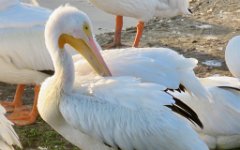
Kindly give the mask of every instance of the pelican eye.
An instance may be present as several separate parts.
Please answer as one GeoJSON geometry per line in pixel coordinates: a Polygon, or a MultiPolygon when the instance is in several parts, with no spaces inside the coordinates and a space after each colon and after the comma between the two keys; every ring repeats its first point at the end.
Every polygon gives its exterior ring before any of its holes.
{"type": "Polygon", "coordinates": [[[84,30],[87,31],[89,30],[89,27],[86,23],[83,27],[84,30]]]}
{"type": "Polygon", "coordinates": [[[91,36],[91,32],[90,28],[88,24],[84,24],[83,27],[83,31],[88,35],[86,36],[91,36]]]}

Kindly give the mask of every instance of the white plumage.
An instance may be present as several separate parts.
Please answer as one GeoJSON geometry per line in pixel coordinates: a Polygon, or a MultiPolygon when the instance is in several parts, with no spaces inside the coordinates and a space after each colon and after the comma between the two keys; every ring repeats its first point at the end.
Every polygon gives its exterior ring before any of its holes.
{"type": "MultiPolygon", "coordinates": [[[[62,135],[72,143],[84,150],[101,150],[120,149],[131,150],[136,149],[140,150],[155,149],[174,150],[172,149],[187,150],[203,150],[208,149],[206,146],[198,137],[188,124],[174,114],[166,105],[174,107],[176,100],[170,95],[165,92],[166,88],[159,84],[143,82],[133,77],[99,77],[95,75],[78,76],[77,83],[74,80],[74,67],[71,56],[64,49],[64,44],[70,44],[86,58],[95,70],[104,75],[109,75],[107,67],[102,60],[97,47],[92,44],[93,39],[90,28],[90,23],[86,15],[74,8],[69,6],[57,8],[50,17],[47,23],[45,32],[46,44],[53,59],[55,70],[55,74],[43,82],[39,96],[38,106],[39,112],[43,119],[62,135]],[[96,58],[98,62],[94,62],[96,58]]],[[[193,116],[197,117],[191,112],[193,116]]]]}
{"type": "MultiPolygon", "coordinates": [[[[185,150],[192,149],[207,149],[204,145],[186,124],[174,114],[164,105],[171,105],[175,103],[171,96],[164,92],[165,88],[159,85],[148,83],[142,83],[134,78],[128,77],[119,78],[113,77],[108,79],[104,78],[97,80],[92,80],[89,82],[81,85],[81,88],[75,89],[71,96],[67,94],[62,97],[59,105],[60,111],[68,124],[98,140],[102,143],[116,149],[133,150],[133,149],[144,150],[162,149],[165,150],[180,149],[185,150]]],[[[52,82],[48,82],[49,85],[52,82]]]]}
{"type": "Polygon", "coordinates": [[[45,23],[48,18],[48,17],[51,12],[51,11],[45,8],[35,6],[23,3],[21,3],[17,0],[1,0],[1,7],[2,7],[0,16],[1,18],[1,23],[0,28],[17,28],[17,27],[21,28],[25,28],[29,27],[30,28],[34,26],[44,26],[45,23]]]}
{"type": "MultiPolygon", "coordinates": [[[[168,48],[127,48],[123,49],[107,49],[100,52],[111,72],[115,76],[134,76],[142,80],[147,82],[151,82],[161,84],[165,86],[170,89],[177,90],[182,86],[190,93],[195,95],[200,98],[205,99],[209,99],[209,94],[200,83],[193,70],[196,66],[198,62],[195,58],[187,58],[168,48]]],[[[87,61],[84,58],[83,60],[81,55],[75,55],[73,56],[75,67],[75,74],[78,81],[78,76],[94,74],[94,71],[87,61]]],[[[90,22],[90,21],[86,15],[86,19],[90,22]]],[[[100,47],[97,43],[97,46],[100,50],[100,47]]]]}
{"type": "Polygon", "coordinates": [[[133,46],[138,47],[143,30],[144,26],[144,23],[154,17],[172,17],[178,15],[186,14],[190,14],[190,12],[188,8],[189,6],[189,1],[187,0],[90,0],[95,6],[101,9],[106,12],[117,16],[116,19],[116,29],[115,34],[114,45],[112,46],[120,46],[121,44],[121,33],[123,21],[123,17],[121,16],[132,17],[138,19],[139,22],[137,26],[137,33],[134,42],[133,46]]]}
{"type": "Polygon", "coordinates": [[[238,78],[230,77],[212,77],[204,78],[200,79],[201,83],[204,85],[211,95],[212,103],[210,103],[207,101],[199,101],[198,97],[193,97],[185,93],[186,94],[173,93],[173,95],[179,98],[196,111],[202,121],[204,125],[204,129],[202,130],[195,128],[202,138],[208,145],[212,149],[218,148],[223,149],[231,149],[240,147],[240,126],[239,122],[240,118],[240,84],[239,80],[240,74],[239,65],[240,51],[240,37],[238,36],[230,40],[226,48],[225,55],[226,63],[231,73],[238,78]]]}
{"type": "Polygon", "coordinates": [[[14,150],[13,145],[15,145],[21,148],[22,148],[21,144],[17,135],[14,130],[12,126],[13,126],[13,123],[12,123],[4,116],[6,112],[4,108],[0,105],[0,150],[14,150]]]}
{"type": "Polygon", "coordinates": [[[236,77],[240,78],[240,68],[238,64],[240,64],[240,51],[239,53],[240,49],[240,36],[236,36],[229,40],[229,41],[226,48],[225,53],[225,57],[226,63],[231,73],[236,77]]]}
{"type": "MultiPolygon", "coordinates": [[[[53,67],[50,55],[46,49],[44,42],[44,34],[43,36],[46,21],[51,12],[49,10],[21,3],[17,1],[14,1],[15,3],[0,11],[0,35],[1,33],[0,42],[1,47],[0,50],[0,69],[1,67],[0,81],[13,84],[40,84],[48,75],[38,71],[43,70],[53,70],[53,67]]],[[[3,0],[0,1],[1,6],[2,6],[1,1],[5,1],[3,0]]],[[[12,0],[8,0],[9,2],[12,0]]]]}
{"type": "MultiPolygon", "coordinates": [[[[179,89],[180,85],[184,86],[188,92],[204,99],[208,99],[209,95],[207,91],[203,88],[201,84],[195,75],[193,71],[194,67],[196,67],[198,61],[193,58],[187,58],[170,49],[166,48],[128,48],[124,49],[120,49],[106,50],[101,52],[103,57],[111,71],[114,76],[120,76],[125,75],[138,77],[144,81],[156,83],[161,84],[165,86],[170,89],[179,89]]],[[[80,60],[75,63],[76,72],[76,76],[88,75],[94,72],[90,66],[86,61],[79,58],[81,56],[75,56],[75,60],[80,60]]]]}
{"type": "Polygon", "coordinates": [[[12,107],[17,107],[20,109],[13,109],[15,110],[9,117],[18,125],[25,125],[30,124],[34,122],[37,116],[37,112],[36,105],[33,105],[33,111],[30,112],[29,116],[22,116],[20,111],[16,112],[16,110],[21,110],[22,106],[21,97],[24,91],[24,84],[35,84],[35,95],[34,100],[37,100],[39,86],[44,79],[50,75],[49,73],[53,71],[53,66],[51,58],[45,46],[44,41],[44,34],[45,23],[49,16],[51,12],[50,10],[43,8],[21,3],[17,0],[0,0],[0,67],[1,72],[0,75],[0,82],[3,82],[13,84],[18,84],[18,87],[16,91],[15,97],[13,102],[3,102],[2,105],[10,112],[12,107]]]}
{"type": "Polygon", "coordinates": [[[90,0],[94,5],[108,13],[118,16],[123,16],[135,18],[139,20],[144,22],[149,20],[154,17],[171,17],[182,14],[190,14],[189,9],[188,11],[189,4],[188,0],[90,0]]]}
{"type": "Polygon", "coordinates": [[[205,101],[201,101],[196,97],[191,96],[186,93],[174,93],[172,94],[182,100],[194,110],[196,111],[204,125],[204,129],[200,130],[193,126],[200,135],[203,140],[208,144],[209,148],[213,149],[217,148],[224,149],[230,149],[240,147],[240,141],[239,143],[240,135],[240,127],[239,123],[240,115],[240,83],[238,79],[230,77],[210,77],[201,79],[202,83],[207,89],[212,96],[212,103],[205,101]]]}

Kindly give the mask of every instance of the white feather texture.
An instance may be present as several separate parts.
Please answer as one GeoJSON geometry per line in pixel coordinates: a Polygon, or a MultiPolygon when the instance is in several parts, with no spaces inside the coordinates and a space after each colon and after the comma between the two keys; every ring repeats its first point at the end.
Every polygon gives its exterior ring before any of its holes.
{"type": "MultiPolygon", "coordinates": [[[[17,3],[11,5],[0,11],[0,35],[1,33],[0,42],[1,47],[0,50],[0,69],[2,70],[0,76],[0,81],[3,82],[15,84],[39,84],[49,75],[39,72],[39,70],[53,70],[53,66],[51,58],[45,46],[44,41],[44,36],[43,34],[45,26],[46,21],[51,12],[48,10],[43,8],[32,6],[18,2],[19,1],[13,1],[17,3]]],[[[6,2],[1,0],[0,0],[0,4],[6,2]]]]}
{"type": "MultiPolygon", "coordinates": [[[[137,77],[144,81],[156,83],[161,84],[171,89],[178,89],[180,84],[186,87],[186,88],[190,93],[202,98],[204,100],[209,99],[209,95],[207,91],[203,87],[195,75],[193,71],[194,68],[197,64],[197,60],[192,58],[186,58],[174,51],[170,49],[166,48],[125,48],[127,49],[122,49],[106,50],[102,52],[103,57],[110,69],[113,75],[116,76],[128,75],[137,77]]],[[[74,59],[79,61],[75,63],[76,73],[77,78],[79,76],[86,75],[94,72],[90,66],[86,61],[76,57],[81,57],[76,55],[74,59]]]]}
{"type": "Polygon", "coordinates": [[[240,90],[236,90],[229,88],[219,88],[223,86],[226,87],[240,88],[240,83],[237,78],[227,77],[211,77],[207,78],[201,79],[202,83],[208,90],[212,96],[213,104],[206,101],[199,101],[198,97],[191,96],[186,93],[171,93],[175,96],[181,99],[185,103],[195,110],[204,125],[204,129],[202,130],[193,126],[197,131],[205,142],[208,144],[209,148],[213,149],[217,148],[226,149],[230,149],[240,147],[240,127],[239,123],[240,117],[240,90]]]}
{"type": "Polygon", "coordinates": [[[102,78],[82,84],[80,88],[75,89],[71,94],[62,95],[61,101],[59,106],[62,114],[66,121],[74,128],[78,129],[103,143],[110,145],[116,149],[118,148],[129,150],[136,149],[141,150],[162,149],[166,150],[179,149],[187,150],[188,149],[208,149],[199,140],[197,136],[191,131],[189,127],[180,120],[172,111],[163,105],[172,105],[174,102],[171,96],[164,92],[163,92],[165,88],[159,85],[150,83],[141,83],[140,81],[130,77],[114,77],[110,78],[102,78]]]}
{"type": "Polygon", "coordinates": [[[176,149],[181,150],[204,150],[209,148],[201,141],[193,129],[168,108],[163,105],[171,105],[175,103],[173,97],[164,91],[166,87],[159,84],[143,82],[135,77],[119,76],[121,77],[99,77],[95,75],[82,75],[74,84],[74,65],[71,57],[64,49],[60,49],[58,45],[58,39],[61,34],[70,34],[73,38],[85,40],[90,35],[84,34],[83,28],[88,22],[85,14],[70,6],[66,6],[56,9],[50,17],[47,23],[45,32],[46,44],[52,57],[54,62],[55,74],[43,82],[39,95],[38,108],[39,112],[43,119],[68,140],[83,150],[103,150],[118,149],[131,150],[135,149],[142,150],[151,150],[155,149],[170,150],[176,149]]]}
{"type": "Polygon", "coordinates": [[[138,19],[140,21],[147,21],[156,16],[159,17],[171,17],[182,14],[190,14],[189,9],[188,11],[189,4],[188,0],[88,0],[91,2],[96,6],[101,9],[108,13],[115,15],[117,15],[131,17],[138,19]]]}
{"type": "Polygon", "coordinates": [[[240,60],[240,36],[236,36],[234,37],[230,40],[229,41],[226,48],[225,53],[225,57],[226,63],[229,69],[234,76],[240,78],[240,66],[239,68],[240,60]]]}
{"type": "Polygon", "coordinates": [[[45,8],[35,6],[22,3],[21,3],[17,0],[9,0],[6,2],[5,3],[6,0],[1,0],[0,3],[1,7],[5,7],[4,8],[2,11],[0,8],[0,19],[1,17],[0,24],[0,29],[3,28],[18,28],[16,27],[23,28],[30,28],[36,26],[44,26],[45,23],[48,18],[48,17],[51,12],[51,11],[45,8]]]}
{"type": "Polygon", "coordinates": [[[200,135],[203,140],[208,144],[209,148],[214,149],[231,149],[240,147],[240,127],[239,123],[240,117],[240,83],[239,79],[240,75],[239,65],[240,49],[240,36],[236,36],[230,40],[226,48],[225,57],[226,63],[231,73],[238,78],[230,77],[215,77],[201,78],[200,80],[202,84],[209,91],[213,103],[209,103],[208,101],[199,101],[199,97],[192,97],[186,93],[178,93],[174,92],[173,95],[179,98],[196,111],[202,121],[204,125],[204,129],[199,131],[199,128],[194,127],[200,135]]]}
{"type": "Polygon", "coordinates": [[[15,132],[12,126],[13,126],[13,122],[12,124],[5,116],[5,112],[6,113],[5,109],[0,105],[0,150],[14,150],[13,145],[15,145],[21,148],[22,148],[22,147],[17,134],[15,132]]]}

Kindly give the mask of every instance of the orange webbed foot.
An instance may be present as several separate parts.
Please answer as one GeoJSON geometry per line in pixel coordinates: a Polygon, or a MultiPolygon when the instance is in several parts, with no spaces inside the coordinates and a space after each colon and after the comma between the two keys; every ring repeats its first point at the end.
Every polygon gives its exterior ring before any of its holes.
{"type": "Polygon", "coordinates": [[[37,116],[39,115],[35,116],[31,115],[30,114],[24,117],[21,117],[15,120],[11,120],[15,125],[20,126],[30,125],[36,122],[37,116]]]}
{"type": "Polygon", "coordinates": [[[15,125],[19,126],[23,126],[32,124],[36,121],[38,114],[38,113],[32,110],[30,106],[23,106],[21,107],[20,107],[16,109],[15,109],[13,113],[7,115],[7,118],[12,121],[15,125]]]}

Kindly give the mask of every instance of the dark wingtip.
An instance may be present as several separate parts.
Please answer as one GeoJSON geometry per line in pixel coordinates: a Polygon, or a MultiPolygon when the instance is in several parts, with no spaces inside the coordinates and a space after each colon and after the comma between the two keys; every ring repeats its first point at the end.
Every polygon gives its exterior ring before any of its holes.
{"type": "Polygon", "coordinates": [[[176,113],[184,117],[194,124],[197,124],[202,130],[204,127],[201,121],[195,112],[187,105],[181,101],[181,100],[174,97],[172,98],[175,100],[175,104],[169,105],[164,105],[169,108],[176,113]]]}
{"type": "Polygon", "coordinates": [[[164,90],[165,92],[172,91],[170,92],[178,91],[179,93],[187,91],[186,90],[186,88],[181,84],[180,84],[178,89],[174,89],[168,88],[164,90]]]}
{"type": "Polygon", "coordinates": [[[48,75],[50,76],[54,75],[54,71],[52,70],[38,70],[38,71],[48,75]]]}
{"type": "Polygon", "coordinates": [[[192,15],[193,11],[189,8],[188,9],[188,10],[192,15]]]}
{"type": "Polygon", "coordinates": [[[227,86],[218,86],[218,88],[224,89],[229,90],[227,89],[238,91],[239,93],[240,89],[240,88],[227,86]]]}
{"type": "Polygon", "coordinates": [[[186,89],[184,85],[180,84],[179,87],[180,90],[184,92],[186,91],[186,89]]]}

